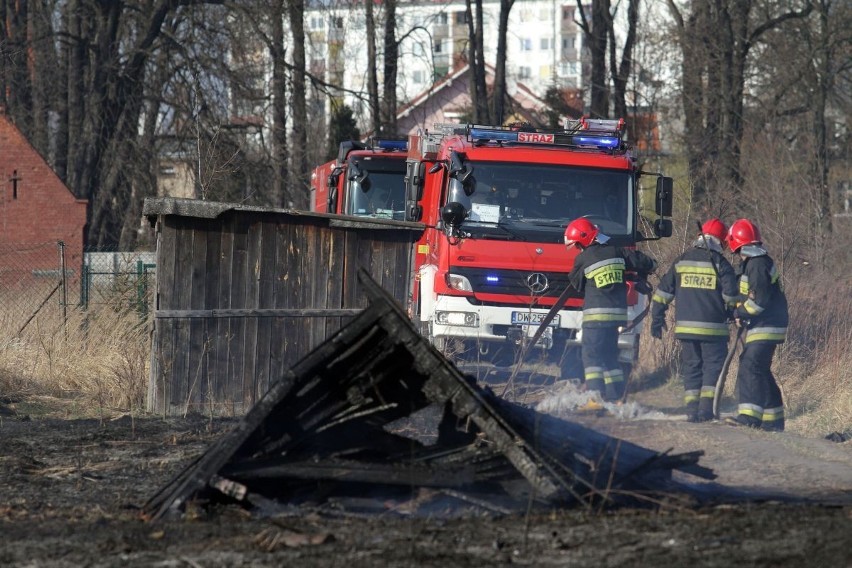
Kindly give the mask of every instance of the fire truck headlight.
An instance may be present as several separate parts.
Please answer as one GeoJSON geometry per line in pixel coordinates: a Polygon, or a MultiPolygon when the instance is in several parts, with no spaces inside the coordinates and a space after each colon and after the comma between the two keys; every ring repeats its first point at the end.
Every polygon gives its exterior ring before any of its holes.
{"type": "Polygon", "coordinates": [[[478,314],[471,312],[460,312],[438,311],[435,316],[437,323],[444,325],[451,325],[467,327],[479,327],[478,314]]]}
{"type": "Polygon", "coordinates": [[[461,275],[449,273],[447,276],[447,285],[452,289],[467,292],[473,292],[469,279],[461,275]]]}

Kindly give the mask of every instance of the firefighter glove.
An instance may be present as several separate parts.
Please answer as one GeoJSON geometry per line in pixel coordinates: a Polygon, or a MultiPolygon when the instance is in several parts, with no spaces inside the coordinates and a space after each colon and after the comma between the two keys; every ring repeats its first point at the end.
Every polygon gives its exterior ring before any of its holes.
{"type": "Polygon", "coordinates": [[[664,319],[654,318],[651,324],[651,336],[657,339],[661,339],[663,332],[667,327],[664,319]]]}
{"type": "Polygon", "coordinates": [[[734,319],[737,323],[737,327],[743,327],[748,328],[750,324],[750,319],[751,315],[741,306],[738,306],[734,311],[733,315],[734,319]]]}
{"type": "Polygon", "coordinates": [[[650,284],[645,279],[641,279],[636,282],[635,287],[636,291],[641,294],[650,296],[653,290],[650,284]]]}

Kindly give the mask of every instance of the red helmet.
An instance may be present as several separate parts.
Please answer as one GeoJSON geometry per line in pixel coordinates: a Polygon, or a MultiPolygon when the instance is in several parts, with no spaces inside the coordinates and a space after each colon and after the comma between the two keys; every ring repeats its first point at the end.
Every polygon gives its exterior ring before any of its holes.
{"type": "Polygon", "coordinates": [[[592,244],[599,232],[598,227],[585,218],[581,217],[570,222],[566,228],[564,236],[566,245],[571,246],[578,243],[581,247],[585,248],[592,244]]]}
{"type": "Polygon", "coordinates": [[[727,236],[727,241],[730,248],[733,252],[737,252],[741,247],[745,245],[761,243],[762,241],[758,227],[747,219],[739,219],[732,224],[727,236]]]}
{"type": "Polygon", "coordinates": [[[714,218],[707,221],[702,225],[701,230],[703,234],[716,237],[720,242],[724,242],[727,236],[728,229],[724,223],[719,218],[714,218]]]}

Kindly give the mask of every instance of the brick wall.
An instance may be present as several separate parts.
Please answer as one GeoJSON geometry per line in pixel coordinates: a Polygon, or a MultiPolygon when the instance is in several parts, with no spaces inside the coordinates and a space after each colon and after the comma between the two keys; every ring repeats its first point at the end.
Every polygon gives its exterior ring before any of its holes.
{"type": "Polygon", "coordinates": [[[56,270],[59,264],[59,254],[51,255],[44,253],[44,245],[50,243],[56,251],[56,241],[64,241],[66,245],[66,267],[78,276],[83,259],[84,229],[86,221],[86,201],[76,198],[57,176],[38,152],[34,149],[6,115],[0,109],[0,252],[0,274],[7,273],[13,260],[16,267],[29,266],[33,271],[56,270]]]}

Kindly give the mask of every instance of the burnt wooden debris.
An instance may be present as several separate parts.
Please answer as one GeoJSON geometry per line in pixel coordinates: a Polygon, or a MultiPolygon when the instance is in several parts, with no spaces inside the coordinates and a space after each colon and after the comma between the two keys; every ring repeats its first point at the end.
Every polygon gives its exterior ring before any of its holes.
{"type": "Polygon", "coordinates": [[[363,512],[395,502],[457,503],[486,512],[524,511],[532,504],[542,506],[611,503],[648,492],[656,494],[676,488],[672,475],[674,469],[708,480],[716,476],[697,462],[703,451],[675,455],[661,454],[501,399],[458,370],[422,337],[396,302],[363,271],[359,275],[370,298],[368,307],[284,374],[249,411],[245,418],[154,495],[143,507],[143,517],[150,521],[181,513],[189,502],[239,501],[248,507],[276,510],[297,506],[363,512]],[[435,410],[435,439],[426,442],[404,435],[394,424],[424,416],[435,410]]]}

